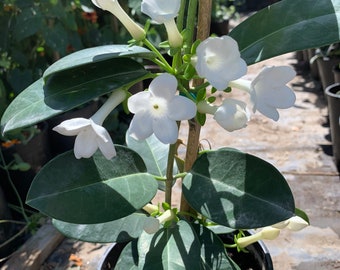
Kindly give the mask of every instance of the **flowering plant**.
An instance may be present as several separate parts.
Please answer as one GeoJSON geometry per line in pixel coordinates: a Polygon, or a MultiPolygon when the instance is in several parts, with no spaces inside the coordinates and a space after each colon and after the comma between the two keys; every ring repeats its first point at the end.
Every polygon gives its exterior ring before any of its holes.
{"type": "Polygon", "coordinates": [[[76,136],[74,151],[61,154],[43,167],[34,180],[27,198],[28,204],[53,218],[54,225],[67,236],[85,241],[102,242],[130,242],[124,249],[118,263],[123,269],[240,269],[228,256],[217,233],[233,230],[263,228],[253,236],[237,235],[232,246],[241,250],[256,240],[276,238],[282,228],[298,230],[308,225],[308,217],[295,207],[293,195],[285,179],[275,167],[259,158],[232,148],[200,151],[199,134],[205,123],[207,114],[212,114],[217,123],[229,132],[246,127],[253,111],[276,121],[280,118],[278,110],[294,106],[295,94],[286,84],[296,75],[291,66],[265,67],[252,82],[243,79],[249,65],[283,53],[338,42],[339,0],[318,1],[310,0],[293,1],[284,0],[255,14],[234,28],[228,36],[208,37],[212,0],[141,0],[141,11],[151,17],[144,29],[129,17],[116,0],[92,0],[94,5],[110,12],[119,19],[133,37],[130,45],[108,45],[78,51],[57,61],[44,72],[43,77],[24,90],[8,107],[2,118],[2,132],[6,132],[36,123],[68,110],[100,96],[110,95],[101,108],[90,119],[78,118],[67,120],[54,127],[55,131],[67,136],[76,136]],[[115,145],[103,125],[105,118],[120,103],[134,115],[126,135],[126,146],[115,145]],[[161,44],[172,58],[170,64],[155,46],[146,38],[149,24],[153,22],[164,25],[169,39],[161,44]],[[184,156],[178,155],[179,139],[180,124],[190,129],[184,156]],[[177,207],[172,206],[172,188],[175,181],[181,181],[182,192],[181,205],[177,207]],[[250,111],[246,102],[228,97],[228,92],[238,90],[248,91],[251,100],[250,111]],[[129,91],[130,87],[144,79],[152,79],[148,89],[132,95],[129,91]],[[162,71],[159,75],[148,72],[140,63],[139,59],[146,59],[158,65],[162,71]],[[159,189],[164,190],[164,200],[160,205],[150,203],[159,189]],[[214,95],[217,91],[225,96],[222,104],[216,104],[214,95]],[[285,20],[278,20],[284,12],[285,20]]]}

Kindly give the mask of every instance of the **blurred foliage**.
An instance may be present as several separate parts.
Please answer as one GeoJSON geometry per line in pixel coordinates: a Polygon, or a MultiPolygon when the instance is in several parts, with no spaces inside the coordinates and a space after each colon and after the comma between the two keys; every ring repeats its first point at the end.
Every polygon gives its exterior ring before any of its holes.
{"type": "MultiPolygon", "coordinates": [[[[96,8],[90,0],[3,0],[0,5],[0,116],[12,99],[24,89],[40,77],[46,68],[54,62],[64,56],[78,50],[105,44],[125,44],[131,37],[125,29],[112,14],[96,8]]],[[[120,2],[123,7],[133,15],[134,19],[143,25],[147,19],[140,11],[140,0],[125,0],[120,2]]],[[[157,27],[153,26],[150,32],[151,38],[156,45],[161,39],[158,35],[157,27]]]]}

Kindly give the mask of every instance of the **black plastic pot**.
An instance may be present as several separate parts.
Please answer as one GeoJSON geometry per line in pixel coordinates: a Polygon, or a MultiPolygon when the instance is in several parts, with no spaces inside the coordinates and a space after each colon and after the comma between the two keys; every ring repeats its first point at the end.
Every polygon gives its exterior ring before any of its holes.
{"type": "MultiPolygon", "coordinates": [[[[232,259],[240,266],[241,270],[274,270],[272,260],[270,254],[268,250],[262,241],[259,241],[247,247],[248,253],[243,252],[239,252],[234,248],[226,250],[230,258],[232,259]]],[[[124,248],[127,243],[113,243],[108,249],[99,263],[97,270],[107,270],[114,269],[116,263],[118,259],[121,252],[124,248]]],[[[234,236],[233,232],[229,234],[224,234],[220,235],[221,240],[225,243],[229,244],[233,243],[234,236]]],[[[245,233],[250,235],[251,231],[245,233]]]]}
{"type": "Polygon", "coordinates": [[[336,83],[327,87],[325,91],[328,101],[328,106],[330,125],[331,136],[333,153],[334,160],[337,167],[340,172],[340,83],[336,83]]]}
{"type": "Polygon", "coordinates": [[[320,57],[316,59],[317,63],[320,78],[323,89],[324,91],[329,85],[334,84],[334,82],[333,67],[339,63],[340,59],[339,57],[320,57]]]}

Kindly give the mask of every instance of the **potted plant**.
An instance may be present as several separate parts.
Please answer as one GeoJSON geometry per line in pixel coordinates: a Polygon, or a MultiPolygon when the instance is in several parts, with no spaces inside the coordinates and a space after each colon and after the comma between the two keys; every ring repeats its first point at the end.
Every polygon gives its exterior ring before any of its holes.
{"type": "Polygon", "coordinates": [[[212,4],[211,26],[211,34],[215,34],[219,36],[226,35],[228,34],[229,30],[229,20],[235,17],[237,17],[237,14],[235,6],[231,4],[231,1],[215,0],[212,4]]]}
{"type": "Polygon", "coordinates": [[[311,65],[313,65],[316,61],[323,90],[325,90],[327,87],[335,82],[334,79],[333,68],[339,63],[340,59],[339,43],[335,43],[328,46],[326,46],[320,47],[315,50],[315,54],[310,60],[311,65]]]}
{"type": "Polygon", "coordinates": [[[283,0],[253,15],[232,30],[228,36],[209,37],[211,1],[201,0],[163,2],[148,0],[142,0],[142,11],[155,21],[165,26],[168,40],[164,43],[173,59],[170,64],[147,38],[148,24],[143,28],[129,17],[116,0],[92,0],[93,4],[112,13],[122,22],[133,38],[129,45],[108,45],[78,51],[57,61],[46,70],[41,78],[27,88],[11,103],[1,119],[2,132],[7,132],[60,114],[97,97],[109,95],[104,104],[89,118],[73,118],[60,123],[54,130],[67,136],[76,136],[74,150],[59,155],[42,168],[32,183],[26,203],[53,218],[54,225],[67,236],[85,241],[127,243],[119,257],[116,269],[240,269],[226,252],[226,247],[242,252],[257,240],[277,238],[282,229],[298,230],[308,225],[307,215],[295,206],[293,195],[285,178],[275,167],[264,160],[228,146],[217,150],[200,150],[200,131],[207,120],[206,114],[212,114],[215,121],[229,132],[246,127],[250,114],[248,107],[275,121],[279,119],[278,109],[294,106],[295,94],[286,84],[295,76],[294,70],[288,66],[265,67],[252,82],[241,78],[247,71],[247,65],[284,53],[337,42],[339,35],[335,1],[320,2],[308,0],[295,1],[283,0]],[[121,103],[133,116],[126,137],[126,145],[115,145],[103,125],[105,118],[121,103]],[[132,95],[129,90],[132,85],[151,77],[151,82],[147,90],[132,95]],[[252,104],[230,98],[229,92],[237,89],[248,92],[252,104]],[[173,205],[173,183],[181,180],[181,205],[173,205]],[[159,66],[161,73],[150,73],[140,63],[142,59],[148,59],[159,66]],[[231,243],[223,243],[221,233],[236,231],[231,243]],[[188,138],[183,142],[179,136],[179,125],[188,128],[188,138]],[[164,198],[158,203],[151,203],[159,189],[164,191],[164,198]],[[332,19],[321,25],[312,22],[326,14],[332,19]],[[223,103],[216,103],[216,94],[223,95],[223,103]],[[252,235],[245,235],[244,230],[259,229],[252,235]],[[329,35],[314,35],[315,31],[321,33],[327,27],[329,35]],[[278,19],[284,13],[290,15],[283,21],[278,19]],[[197,20],[197,36],[193,38],[197,20]],[[185,148],[184,155],[178,148],[185,148]],[[300,40],[301,35],[308,37],[300,40]]]}

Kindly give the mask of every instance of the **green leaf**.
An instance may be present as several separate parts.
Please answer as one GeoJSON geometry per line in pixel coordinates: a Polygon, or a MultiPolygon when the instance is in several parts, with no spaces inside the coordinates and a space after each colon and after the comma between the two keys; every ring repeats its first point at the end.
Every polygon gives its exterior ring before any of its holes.
{"type": "Polygon", "coordinates": [[[45,165],[39,172],[34,179],[28,194],[26,203],[32,207],[53,218],[70,223],[83,224],[90,224],[107,222],[125,217],[140,209],[150,201],[155,195],[157,191],[157,183],[151,175],[142,172],[146,171],[145,165],[137,153],[125,147],[116,145],[117,156],[110,160],[108,160],[99,152],[89,159],[75,159],[73,152],[67,152],[57,157],[45,165]]]}
{"type": "Polygon", "coordinates": [[[32,125],[61,113],[72,109],[88,102],[99,96],[109,93],[113,90],[121,87],[144,77],[148,73],[139,63],[127,58],[115,58],[91,64],[77,67],[61,72],[51,74],[45,85],[42,78],[31,85],[16,97],[8,107],[1,120],[1,125],[4,132],[32,125]]]}
{"type": "Polygon", "coordinates": [[[13,34],[14,37],[17,42],[19,42],[24,39],[35,34],[40,31],[41,27],[44,23],[43,16],[39,9],[31,5],[21,10],[16,19],[16,23],[14,27],[13,34]]]}
{"type": "Polygon", "coordinates": [[[301,0],[297,1],[287,0],[283,0],[258,12],[246,20],[235,27],[229,34],[232,37],[238,42],[242,58],[246,61],[248,65],[279,55],[289,52],[310,48],[320,47],[326,45],[339,41],[340,9],[340,0],[325,0],[321,1],[309,0],[301,0]]]}
{"type": "Polygon", "coordinates": [[[218,224],[237,229],[242,229],[257,228],[271,225],[289,218],[294,215],[295,208],[293,196],[289,187],[285,179],[275,167],[261,159],[234,149],[225,148],[215,151],[208,151],[202,154],[195,162],[191,170],[184,179],[182,188],[184,196],[190,205],[197,211],[218,224]]]}
{"type": "Polygon", "coordinates": [[[204,265],[204,269],[208,270],[212,269],[217,270],[240,270],[236,263],[231,260],[227,255],[224,245],[221,239],[214,233],[210,230],[203,226],[198,224],[194,224],[193,227],[195,230],[201,244],[201,254],[202,264],[204,265]]]}
{"type": "Polygon", "coordinates": [[[143,232],[144,224],[145,220],[147,216],[141,213],[134,213],[126,217],[116,220],[108,222],[96,224],[77,224],[65,222],[59,220],[53,219],[52,221],[54,226],[64,235],[70,238],[87,242],[102,243],[122,242],[126,242],[139,237],[139,235],[143,232]]]}
{"type": "MultiPolygon", "coordinates": [[[[137,46],[119,45],[105,45],[91,48],[87,48],[73,53],[69,55],[64,57],[53,64],[44,72],[43,76],[46,81],[50,75],[54,73],[63,71],[90,64],[92,64],[103,61],[116,58],[129,57],[138,57],[145,58],[149,59],[154,57],[154,53],[142,47],[137,46]]],[[[117,70],[119,70],[120,66],[117,67],[117,70]]]]}
{"type": "MultiPolygon", "coordinates": [[[[164,144],[157,139],[155,135],[153,135],[142,141],[134,140],[127,132],[126,136],[126,140],[127,146],[137,152],[142,158],[146,166],[148,173],[155,176],[164,177],[166,176],[167,164],[169,149],[169,144],[164,144]]],[[[165,183],[159,181],[159,189],[165,190],[165,183]]],[[[178,171],[177,166],[175,161],[174,163],[173,174],[176,174],[178,171]]]]}
{"type": "Polygon", "coordinates": [[[133,240],[126,245],[122,251],[114,268],[116,270],[135,270],[139,269],[138,266],[138,253],[137,240],[133,240]]]}
{"type": "Polygon", "coordinates": [[[200,244],[196,235],[191,226],[186,221],[182,220],[172,227],[165,228],[160,230],[154,234],[148,234],[145,232],[142,233],[138,241],[139,265],[138,263],[139,269],[162,269],[166,270],[189,269],[200,269],[200,244]]]}

